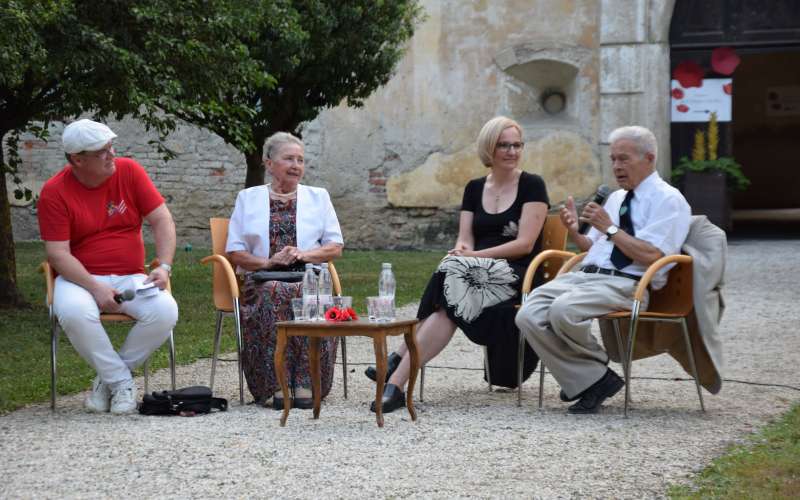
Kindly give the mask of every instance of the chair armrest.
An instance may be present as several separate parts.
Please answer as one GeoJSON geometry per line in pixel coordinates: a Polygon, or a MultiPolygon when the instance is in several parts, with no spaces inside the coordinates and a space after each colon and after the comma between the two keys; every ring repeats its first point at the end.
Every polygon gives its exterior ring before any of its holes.
{"type": "Polygon", "coordinates": [[[573,271],[571,270],[584,259],[588,252],[583,252],[575,255],[562,265],[561,269],[558,271],[557,276],[573,271]]]}
{"type": "Polygon", "coordinates": [[[546,260],[556,258],[560,259],[563,261],[575,255],[574,253],[561,250],[552,250],[545,250],[536,255],[527,268],[523,281],[522,288],[522,292],[523,296],[531,292],[533,279],[537,270],[546,260]]]}
{"type": "Polygon", "coordinates": [[[203,258],[199,261],[203,264],[207,264],[211,262],[219,264],[221,270],[228,285],[232,297],[238,299],[239,297],[239,288],[235,273],[230,263],[226,257],[218,254],[214,254],[203,258]]]}
{"type": "Polygon", "coordinates": [[[49,306],[53,304],[54,283],[53,270],[48,261],[43,261],[39,267],[39,272],[43,273],[45,278],[46,290],[46,295],[47,305],[49,306]]]}
{"type": "Polygon", "coordinates": [[[634,300],[641,302],[647,289],[655,274],[663,267],[670,264],[681,263],[688,264],[692,262],[692,257],[687,255],[677,254],[665,256],[657,260],[650,265],[640,280],[634,295],[634,300]]]}

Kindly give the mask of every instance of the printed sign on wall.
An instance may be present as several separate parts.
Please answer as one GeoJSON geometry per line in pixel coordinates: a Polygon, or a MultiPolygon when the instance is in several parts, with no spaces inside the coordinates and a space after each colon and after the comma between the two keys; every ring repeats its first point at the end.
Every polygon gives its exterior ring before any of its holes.
{"type": "Polygon", "coordinates": [[[704,79],[701,87],[683,88],[677,80],[671,80],[671,122],[708,122],[711,113],[715,111],[718,122],[727,122],[732,120],[732,79],[704,79]]]}

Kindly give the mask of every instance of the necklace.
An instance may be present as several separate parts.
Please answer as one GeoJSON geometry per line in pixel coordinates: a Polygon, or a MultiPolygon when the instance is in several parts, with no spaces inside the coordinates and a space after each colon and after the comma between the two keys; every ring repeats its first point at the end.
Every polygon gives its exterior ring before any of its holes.
{"type": "Polygon", "coordinates": [[[276,196],[280,197],[284,197],[284,198],[293,196],[297,193],[297,189],[291,192],[287,193],[279,193],[273,190],[271,184],[272,183],[268,184],[267,185],[268,189],[270,193],[276,196]]]}

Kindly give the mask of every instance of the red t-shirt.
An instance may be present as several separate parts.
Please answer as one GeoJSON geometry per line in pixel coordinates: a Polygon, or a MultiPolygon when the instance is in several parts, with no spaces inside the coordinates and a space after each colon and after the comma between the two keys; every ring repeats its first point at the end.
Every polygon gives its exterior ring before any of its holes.
{"type": "Polygon", "coordinates": [[[78,259],[91,274],[102,275],[123,275],[144,273],[145,252],[141,229],[143,218],[165,201],[157,190],[141,165],[129,158],[114,158],[116,169],[113,175],[98,187],[88,188],[81,184],[73,174],[69,164],[44,184],[37,207],[41,238],[46,241],[69,241],[72,255],[78,259]]]}

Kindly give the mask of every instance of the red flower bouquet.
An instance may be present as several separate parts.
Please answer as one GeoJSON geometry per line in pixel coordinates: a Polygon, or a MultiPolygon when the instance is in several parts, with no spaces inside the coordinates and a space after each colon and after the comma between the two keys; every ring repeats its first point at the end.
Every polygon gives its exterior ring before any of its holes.
{"type": "Polygon", "coordinates": [[[326,311],[325,316],[325,320],[329,322],[354,321],[358,320],[358,316],[352,307],[344,308],[335,307],[331,307],[326,311]]]}

